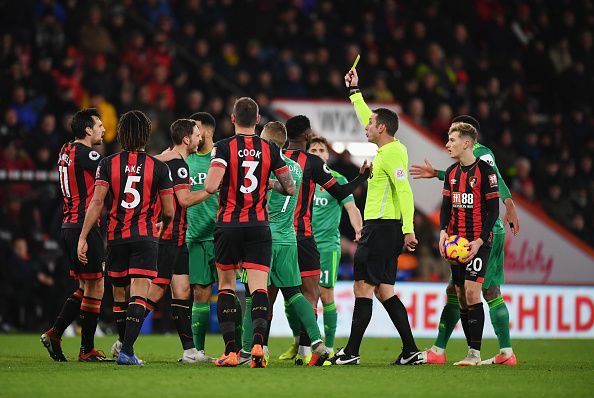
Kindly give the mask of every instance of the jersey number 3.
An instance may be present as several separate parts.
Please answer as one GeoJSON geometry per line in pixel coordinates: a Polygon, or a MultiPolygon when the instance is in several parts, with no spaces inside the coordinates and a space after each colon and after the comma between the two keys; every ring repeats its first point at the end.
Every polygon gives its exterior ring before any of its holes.
{"type": "Polygon", "coordinates": [[[249,180],[249,186],[242,185],[239,190],[244,194],[248,194],[252,192],[257,188],[258,184],[258,180],[254,174],[254,173],[259,163],[260,162],[244,160],[241,167],[248,168],[247,172],[243,178],[249,180]]]}

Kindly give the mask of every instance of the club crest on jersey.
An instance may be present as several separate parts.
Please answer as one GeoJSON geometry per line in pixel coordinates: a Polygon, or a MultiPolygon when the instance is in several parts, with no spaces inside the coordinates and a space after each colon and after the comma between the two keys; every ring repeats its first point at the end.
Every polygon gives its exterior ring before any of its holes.
{"type": "Polygon", "coordinates": [[[495,174],[490,174],[488,177],[488,182],[489,180],[490,187],[496,187],[498,186],[497,175],[495,174]]]}
{"type": "Polygon", "coordinates": [[[450,184],[452,185],[455,185],[457,181],[455,178],[453,178],[450,180],[450,184]]]}
{"type": "Polygon", "coordinates": [[[188,170],[182,167],[178,169],[178,176],[183,179],[187,178],[188,176],[188,170]]]}
{"type": "Polygon", "coordinates": [[[478,180],[478,178],[474,176],[472,176],[469,180],[469,186],[470,184],[471,188],[475,188],[474,187],[476,184],[478,180]]]}
{"type": "Polygon", "coordinates": [[[99,153],[93,150],[89,152],[89,159],[96,161],[98,158],[99,160],[100,155],[99,153]]]}

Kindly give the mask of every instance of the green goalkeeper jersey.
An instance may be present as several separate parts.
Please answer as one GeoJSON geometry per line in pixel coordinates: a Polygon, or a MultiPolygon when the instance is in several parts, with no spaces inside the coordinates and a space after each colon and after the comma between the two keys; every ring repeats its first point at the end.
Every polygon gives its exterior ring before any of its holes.
{"type": "Polygon", "coordinates": [[[292,177],[295,182],[295,194],[291,196],[285,196],[273,190],[270,191],[268,199],[269,225],[271,232],[273,244],[284,245],[291,245],[296,244],[296,233],[294,227],[294,214],[298,199],[298,193],[302,182],[303,174],[301,167],[294,161],[282,155],[283,159],[286,163],[291,173],[292,177]]]}
{"type": "MultiPolygon", "coordinates": [[[[498,180],[498,189],[500,197],[503,202],[507,199],[512,197],[511,193],[504,180],[501,176],[495,161],[494,153],[487,147],[479,143],[475,143],[473,147],[473,152],[474,156],[488,163],[496,172],[498,180]]],[[[501,234],[505,233],[504,226],[502,220],[498,218],[493,228],[493,234],[501,234]]],[[[444,180],[445,176],[445,172],[438,169],[437,175],[440,180],[444,180]]]]}
{"type": "MultiPolygon", "coordinates": [[[[188,227],[186,233],[186,241],[212,241],[214,232],[216,216],[218,209],[218,193],[210,196],[207,200],[197,205],[187,208],[187,219],[188,227]]],[[[185,160],[189,167],[190,177],[190,190],[195,191],[204,189],[204,183],[210,166],[211,158],[211,152],[203,154],[192,154],[185,160]]]]}
{"type": "MultiPolygon", "coordinates": [[[[354,198],[352,194],[348,196],[339,203],[336,199],[320,186],[316,185],[313,203],[312,226],[314,235],[318,249],[321,251],[333,250],[340,249],[340,234],[339,227],[342,214],[343,205],[349,202],[353,202],[354,198]]],[[[347,179],[336,171],[331,170],[331,175],[342,185],[348,183],[347,179]]]]}

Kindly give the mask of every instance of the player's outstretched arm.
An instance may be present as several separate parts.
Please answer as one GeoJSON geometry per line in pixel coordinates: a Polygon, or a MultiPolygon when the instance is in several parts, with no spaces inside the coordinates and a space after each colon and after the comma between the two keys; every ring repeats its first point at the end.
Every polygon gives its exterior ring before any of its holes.
{"type": "MultiPolygon", "coordinates": [[[[313,176],[314,182],[328,191],[336,200],[341,201],[353,192],[357,187],[368,179],[372,170],[372,165],[364,161],[363,165],[360,168],[359,175],[355,178],[345,184],[340,184],[332,177],[327,179],[327,175],[320,173],[322,172],[314,173],[313,176]]],[[[327,168],[328,165],[322,164],[322,168],[327,168]]],[[[314,171],[320,168],[314,167],[314,171]]]]}
{"type": "Polygon", "coordinates": [[[360,124],[364,127],[368,125],[372,112],[368,105],[366,104],[360,91],[359,90],[359,80],[358,75],[356,69],[351,69],[344,77],[346,86],[349,90],[349,97],[355,109],[356,113],[358,119],[360,124]]]}
{"type": "Polygon", "coordinates": [[[205,189],[196,191],[191,191],[186,188],[175,190],[175,194],[178,201],[183,208],[187,208],[203,202],[211,196],[205,189]]]}
{"type": "Polygon", "coordinates": [[[224,176],[225,168],[217,165],[220,163],[214,163],[214,161],[208,171],[205,181],[204,188],[205,191],[210,194],[214,194],[218,191],[224,176]]]}
{"type": "Polygon", "coordinates": [[[78,243],[77,252],[79,260],[84,264],[89,263],[86,254],[88,249],[87,242],[87,237],[90,231],[97,222],[97,221],[100,216],[108,190],[108,186],[106,182],[101,180],[97,181],[101,181],[95,185],[94,193],[86,213],[78,243]]]}
{"type": "Polygon", "coordinates": [[[353,228],[355,232],[355,242],[358,242],[361,236],[363,225],[362,218],[361,214],[354,201],[344,203],[344,207],[349,217],[350,223],[353,228]]]}
{"type": "Polygon", "coordinates": [[[164,151],[157,155],[154,155],[154,157],[163,162],[167,162],[174,159],[182,159],[182,157],[180,153],[170,148],[166,148],[164,151]]]}
{"type": "MultiPolygon", "coordinates": [[[[409,172],[413,179],[431,178],[435,178],[439,176],[440,171],[435,169],[428,159],[424,159],[424,165],[411,165],[409,172]]],[[[443,177],[439,179],[443,181],[443,177]]]]}

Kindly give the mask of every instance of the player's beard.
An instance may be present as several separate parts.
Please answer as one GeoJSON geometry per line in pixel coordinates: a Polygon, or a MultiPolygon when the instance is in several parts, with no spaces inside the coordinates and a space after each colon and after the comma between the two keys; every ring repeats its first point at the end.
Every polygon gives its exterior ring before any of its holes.
{"type": "Polygon", "coordinates": [[[205,144],[205,141],[204,140],[200,140],[200,141],[196,147],[196,150],[193,152],[197,152],[201,151],[205,144]]]}

